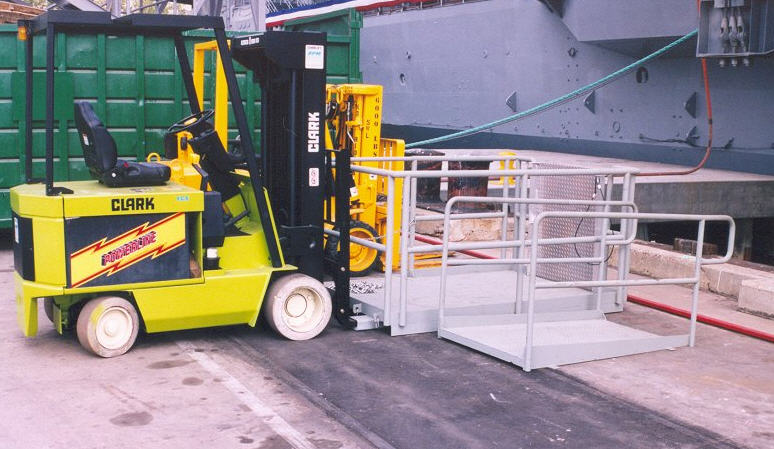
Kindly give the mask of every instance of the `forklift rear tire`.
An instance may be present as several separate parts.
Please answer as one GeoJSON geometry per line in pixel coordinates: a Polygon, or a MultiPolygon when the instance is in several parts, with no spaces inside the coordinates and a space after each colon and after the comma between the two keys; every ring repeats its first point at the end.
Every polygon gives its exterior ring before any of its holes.
{"type": "Polygon", "coordinates": [[[278,333],[289,340],[307,340],[313,338],[322,332],[330,320],[332,312],[332,301],[329,293],[322,283],[311,277],[303,274],[292,274],[275,279],[268,291],[264,306],[264,311],[268,324],[278,333]]]}
{"type": "Polygon", "coordinates": [[[127,352],[133,345],[137,337],[140,325],[139,317],[135,308],[130,302],[123,298],[114,296],[96,297],[88,301],[79,313],[77,321],[77,337],[82,346],[87,350],[99,356],[107,358],[118,356],[127,352]]]}
{"type": "Polygon", "coordinates": [[[46,297],[43,304],[44,306],[44,312],[47,318],[53,323],[54,321],[54,302],[53,298],[47,297],[46,297]]]}

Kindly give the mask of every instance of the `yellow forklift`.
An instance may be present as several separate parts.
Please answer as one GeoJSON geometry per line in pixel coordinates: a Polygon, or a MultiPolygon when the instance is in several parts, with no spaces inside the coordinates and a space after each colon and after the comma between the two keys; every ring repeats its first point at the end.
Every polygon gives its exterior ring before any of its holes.
{"type": "MultiPolygon", "coordinates": [[[[313,338],[325,328],[332,313],[346,326],[351,326],[349,299],[348,243],[328,260],[323,260],[324,201],[332,190],[342,211],[349,205],[349,193],[343,182],[326,186],[325,161],[333,153],[324,151],[321,130],[325,113],[325,34],[317,33],[270,32],[227,40],[221,17],[132,15],[114,19],[106,12],[51,11],[19,24],[19,38],[25,41],[26,85],[25,184],[11,188],[14,235],[15,292],[18,322],[25,336],[35,336],[38,326],[38,299],[59,333],[74,329],[83,347],[102,357],[120,356],[132,347],[140,330],[148,333],[237,324],[254,325],[262,309],[271,328],[293,341],[313,338]],[[53,172],[54,61],[57,32],[95,33],[173,37],[191,113],[171,126],[164,139],[164,156],[153,162],[119,161],[115,142],[88,102],[75,102],[75,120],[86,163],[94,181],[55,182],[53,172]],[[197,29],[212,30],[240,138],[241,154],[226,152],[224,138],[212,124],[213,111],[202,109],[181,33],[197,29]],[[45,180],[32,179],[33,38],[46,37],[45,180]],[[233,66],[235,60],[253,72],[262,89],[261,155],[257,158],[233,66]],[[328,270],[334,282],[333,296],[321,283],[328,270]]],[[[347,241],[349,217],[341,212],[334,223],[347,241]]]]}

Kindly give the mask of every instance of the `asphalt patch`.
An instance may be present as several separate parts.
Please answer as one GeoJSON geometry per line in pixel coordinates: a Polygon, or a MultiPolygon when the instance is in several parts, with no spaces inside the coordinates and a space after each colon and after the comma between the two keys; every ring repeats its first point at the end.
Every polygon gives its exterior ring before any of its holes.
{"type": "Polygon", "coordinates": [[[352,332],[332,326],[314,340],[293,342],[278,338],[267,330],[235,331],[239,339],[265,358],[260,363],[271,365],[291,376],[396,448],[536,448],[557,446],[598,448],[705,448],[724,449],[738,447],[721,436],[607,394],[559,371],[543,369],[526,373],[517,367],[427,334],[391,337],[383,331],[352,332]]]}

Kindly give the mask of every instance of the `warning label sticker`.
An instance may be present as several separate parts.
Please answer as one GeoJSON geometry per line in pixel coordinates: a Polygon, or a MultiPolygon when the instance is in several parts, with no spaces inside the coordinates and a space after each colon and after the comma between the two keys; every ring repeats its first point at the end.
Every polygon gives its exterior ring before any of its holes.
{"type": "Polygon", "coordinates": [[[320,45],[305,45],[305,69],[323,69],[325,60],[324,51],[324,46],[320,45]]]}

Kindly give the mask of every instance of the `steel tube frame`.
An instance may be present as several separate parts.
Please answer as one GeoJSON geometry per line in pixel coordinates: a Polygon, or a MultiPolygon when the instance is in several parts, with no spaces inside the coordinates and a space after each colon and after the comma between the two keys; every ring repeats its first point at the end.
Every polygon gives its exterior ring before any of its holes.
{"type": "MultiPolygon", "coordinates": [[[[517,240],[524,241],[526,237],[526,229],[528,209],[528,204],[523,202],[518,204],[518,223],[515,209],[514,212],[514,225],[517,226],[515,235],[517,240]]],[[[524,281],[525,271],[525,266],[517,264],[516,269],[517,273],[516,284],[516,300],[515,313],[521,313],[524,281]]],[[[519,194],[516,198],[524,199],[528,199],[528,182],[529,178],[527,174],[520,176],[519,187],[519,194]]],[[[525,247],[522,243],[513,248],[517,253],[515,257],[522,258],[526,255],[524,253],[525,247]]]]}
{"type": "MultiPolygon", "coordinates": [[[[508,221],[508,215],[509,205],[503,202],[501,212],[502,216],[500,234],[501,232],[501,241],[507,241],[508,221]]],[[[502,198],[509,198],[510,184],[509,186],[511,177],[505,176],[501,177],[502,183],[502,198]]],[[[507,248],[503,247],[500,252],[500,258],[507,258],[507,248]]],[[[504,168],[508,168],[508,160],[503,158],[499,160],[504,168]]]]}
{"type": "MultiPolygon", "coordinates": [[[[408,269],[409,253],[408,249],[409,241],[408,235],[412,232],[409,229],[409,213],[411,178],[403,180],[402,190],[401,227],[401,236],[406,236],[406,238],[400,238],[400,254],[401,258],[400,267],[400,291],[399,322],[399,326],[405,327],[407,319],[407,313],[408,269]]],[[[393,232],[392,228],[388,228],[389,233],[393,232]]]]}
{"type": "Polygon", "coordinates": [[[546,176],[611,175],[618,177],[622,177],[628,173],[633,175],[637,174],[637,170],[629,169],[618,169],[606,171],[599,169],[529,169],[495,170],[418,170],[414,172],[410,171],[394,171],[362,166],[353,166],[351,171],[386,177],[401,178],[409,178],[413,177],[420,178],[456,177],[472,177],[507,176],[519,176],[525,174],[531,176],[546,176]]]}
{"type": "MultiPolygon", "coordinates": [[[[393,232],[394,226],[394,209],[395,181],[394,177],[388,177],[387,211],[386,226],[388,230],[385,241],[386,247],[390,250],[385,250],[385,276],[384,299],[384,325],[387,326],[391,325],[392,279],[393,252],[395,233],[393,232]]],[[[403,228],[400,233],[403,234],[403,228]]]]}
{"type": "MultiPolygon", "coordinates": [[[[599,245],[599,255],[602,259],[601,264],[597,267],[598,271],[597,276],[598,280],[603,281],[607,278],[608,258],[606,257],[607,251],[606,241],[609,227],[610,227],[610,219],[605,217],[602,221],[602,228],[600,231],[601,239],[599,245]]],[[[614,180],[609,176],[605,178],[605,194],[604,198],[612,198],[612,190],[614,180]]],[[[602,308],[602,303],[603,289],[599,286],[595,291],[596,299],[596,309],[601,312],[602,308]]],[[[604,212],[609,212],[610,208],[608,204],[604,204],[603,208],[604,212]]]]}
{"type": "MultiPolygon", "coordinates": [[[[630,254],[630,251],[619,252],[618,254],[617,273],[617,278],[622,281],[625,279],[629,271],[627,265],[630,254]]],[[[625,175],[622,186],[621,199],[623,201],[633,201],[633,198],[630,198],[630,193],[634,189],[630,189],[631,175],[625,175]]],[[[626,301],[626,287],[617,287],[616,294],[615,303],[620,306],[626,301]]],[[[620,232],[624,235],[626,235],[631,224],[631,220],[620,220],[620,232]]],[[[637,228],[635,219],[633,229],[637,228]]]]}
{"type": "Polygon", "coordinates": [[[609,219],[614,218],[625,219],[629,218],[671,221],[698,221],[697,250],[695,256],[694,277],[690,278],[657,279],[601,281],[575,281],[537,284],[536,280],[537,252],[537,245],[532,245],[532,249],[529,297],[524,367],[525,371],[530,371],[532,360],[532,349],[534,342],[534,307],[535,293],[538,288],[588,287],[654,285],[693,284],[693,292],[689,333],[689,346],[695,346],[695,334],[698,305],[698,293],[701,265],[726,263],[732,257],[735,231],[735,224],[731,216],[719,215],[667,214],[640,213],[634,214],[625,213],[595,212],[578,213],[574,212],[543,212],[537,216],[532,226],[533,232],[537,232],[537,227],[542,220],[549,217],[580,218],[584,217],[609,219]],[[706,221],[724,221],[729,223],[728,248],[725,256],[719,259],[707,260],[703,258],[702,251],[705,225],[706,221]]]}
{"type": "MultiPolygon", "coordinates": [[[[517,270],[517,292],[516,313],[521,313],[524,267],[528,266],[527,328],[525,352],[525,370],[531,370],[534,327],[535,293],[537,289],[573,287],[597,287],[596,309],[601,310],[602,287],[616,287],[616,301],[619,305],[625,296],[627,286],[694,284],[689,335],[689,345],[695,345],[695,327],[698,305],[698,285],[701,266],[726,262],[730,257],[730,251],[721,259],[705,260],[701,251],[706,221],[725,221],[729,223],[729,247],[732,252],[735,225],[731,217],[719,215],[664,214],[639,213],[632,200],[634,179],[638,171],[633,169],[526,169],[521,165],[532,161],[519,158],[461,157],[438,157],[370,158],[353,158],[352,171],[386,177],[388,181],[387,212],[387,229],[392,231],[394,224],[394,195],[396,179],[404,179],[400,236],[414,236],[416,221],[438,221],[441,217],[416,217],[411,211],[415,207],[416,183],[418,178],[439,178],[452,176],[487,177],[498,175],[504,179],[502,198],[456,197],[447,201],[444,217],[444,238],[440,247],[442,256],[438,322],[440,328],[444,325],[448,267],[452,265],[476,264],[481,265],[502,264],[515,265],[517,270]],[[619,251],[618,274],[616,280],[606,280],[608,246],[629,247],[636,233],[636,224],[639,219],[694,221],[700,222],[694,276],[689,278],[626,280],[630,264],[629,251],[619,251]],[[537,236],[537,227],[544,218],[591,218],[604,220],[599,236],[549,239],[525,239],[528,204],[573,204],[578,205],[596,205],[604,208],[601,212],[544,212],[538,215],[531,224],[531,236],[537,236]],[[592,175],[605,177],[605,200],[586,202],[575,200],[528,199],[530,176],[568,176],[572,175],[592,175]],[[466,218],[502,218],[506,228],[501,227],[501,239],[497,242],[450,244],[448,240],[451,220],[466,218]],[[585,262],[598,265],[597,280],[537,283],[537,264],[574,263],[585,262]],[[443,161],[456,160],[505,160],[519,160],[519,169],[493,170],[417,170],[417,160],[443,161]],[[600,243],[597,257],[558,258],[537,258],[538,245],[580,242],[585,240],[600,243]],[[489,248],[501,248],[501,259],[481,260],[449,261],[449,250],[489,248]],[[501,212],[469,214],[451,214],[451,205],[461,201],[479,203],[501,203],[501,212]],[[355,165],[361,161],[411,161],[411,170],[387,170],[355,165]],[[513,208],[515,240],[507,240],[507,225],[509,204],[518,206],[513,208]],[[611,201],[615,177],[623,177],[621,201],[611,201]],[[621,231],[617,236],[608,236],[611,219],[620,219],[621,231]],[[509,177],[520,179],[518,189],[514,188],[515,198],[509,198],[509,177]],[[630,207],[634,212],[611,212],[610,207],[630,207]],[[505,258],[507,246],[517,252],[513,258],[505,258]],[[530,246],[530,258],[524,257],[525,244],[530,246]]],[[[401,267],[398,324],[405,327],[407,318],[407,280],[410,270],[408,263],[416,253],[438,251],[438,245],[411,246],[410,238],[402,238],[400,245],[401,267]]],[[[384,246],[386,267],[385,275],[384,324],[391,325],[391,302],[392,250],[394,232],[388,232],[385,245],[370,245],[370,242],[353,239],[355,243],[374,248],[384,246]]]]}
{"type": "MultiPolygon", "coordinates": [[[[608,209],[601,212],[546,211],[538,214],[531,226],[531,234],[536,236],[540,223],[547,218],[589,218],[602,219],[605,223],[598,237],[601,241],[598,258],[537,258],[537,251],[542,239],[535,239],[530,242],[531,253],[529,259],[519,258],[500,260],[448,261],[449,248],[448,235],[451,220],[450,213],[453,204],[461,201],[466,202],[517,203],[519,199],[500,198],[456,197],[449,200],[445,210],[441,281],[439,304],[439,329],[444,325],[447,283],[447,269],[448,265],[476,264],[483,265],[496,263],[521,265],[529,263],[529,277],[527,321],[527,330],[525,338],[524,369],[530,371],[532,364],[532,355],[534,343],[534,325],[535,293],[537,289],[576,287],[591,287],[595,288],[660,285],[693,284],[689,338],[689,346],[695,346],[696,319],[698,315],[698,294],[701,266],[724,263],[730,260],[733,250],[735,223],[731,217],[724,215],[665,214],[630,212],[610,212],[608,201],[603,201],[598,204],[608,209]],[[627,280],[619,274],[617,280],[606,280],[603,275],[607,260],[606,243],[614,244],[614,241],[607,239],[607,229],[610,219],[618,219],[622,221],[642,219],[670,221],[698,221],[697,249],[694,259],[694,276],[689,278],[647,279],[627,280]],[[597,280],[537,283],[537,264],[570,263],[572,262],[585,262],[599,264],[600,274],[597,280]],[[702,249],[707,221],[723,221],[728,223],[727,252],[722,258],[712,259],[704,259],[702,249]]],[[[601,311],[601,305],[598,296],[596,308],[601,311]]],[[[629,229],[626,225],[626,231],[636,233],[636,228],[629,229]]],[[[630,195],[630,190],[626,190],[626,196],[630,195]]]]}
{"type": "MultiPolygon", "coordinates": [[[[482,212],[480,213],[466,213],[454,214],[452,219],[467,219],[490,218],[507,218],[507,213],[501,212],[482,212]]],[[[417,222],[438,221],[443,221],[443,215],[428,215],[424,216],[418,216],[413,220],[417,222]]]]}
{"type": "MultiPolygon", "coordinates": [[[[374,243],[373,241],[357,237],[350,236],[350,241],[366,247],[380,251],[386,251],[386,246],[382,244],[374,243]]],[[[342,236],[340,232],[333,229],[324,229],[324,233],[331,236],[338,237],[342,236]]]]}
{"type": "MultiPolygon", "coordinates": [[[[475,250],[486,249],[499,249],[499,248],[523,245],[527,246],[533,244],[533,239],[526,239],[524,240],[508,240],[504,242],[500,240],[479,242],[455,243],[450,243],[447,245],[451,251],[475,250]]],[[[567,244],[592,243],[601,242],[602,236],[580,236],[578,237],[563,237],[538,239],[536,243],[540,245],[554,245],[567,244]]],[[[422,253],[441,251],[443,244],[437,245],[422,245],[414,246],[408,249],[409,252],[422,253]]],[[[617,245],[627,245],[633,242],[635,238],[635,233],[626,238],[607,238],[608,243],[612,242],[617,245]]]]}
{"type": "MultiPolygon", "coordinates": [[[[410,245],[414,242],[416,231],[416,223],[420,217],[416,217],[417,191],[417,179],[413,177],[409,180],[410,187],[409,222],[408,237],[407,239],[410,245]]],[[[409,275],[413,277],[415,274],[415,254],[410,252],[408,261],[409,267],[409,275]]],[[[410,165],[412,173],[413,172],[418,170],[418,160],[412,160],[410,165]]]]}
{"type": "MultiPolygon", "coordinates": [[[[442,249],[435,245],[413,246],[413,241],[410,237],[415,235],[415,226],[417,221],[434,221],[442,218],[417,217],[412,212],[416,205],[416,183],[419,178],[440,178],[452,176],[485,177],[497,176],[506,179],[511,177],[520,179],[517,200],[526,200],[533,204],[557,204],[555,200],[531,199],[527,198],[529,176],[602,175],[612,178],[636,174],[638,170],[625,168],[608,170],[594,169],[532,169],[532,159],[515,156],[444,156],[381,157],[351,158],[351,171],[386,177],[388,186],[387,203],[387,233],[384,246],[353,237],[352,242],[371,248],[385,251],[384,326],[392,325],[392,251],[394,239],[394,196],[396,179],[404,179],[400,235],[400,251],[401,263],[398,305],[398,325],[405,326],[407,315],[407,287],[409,275],[414,275],[413,265],[414,255],[423,252],[434,252],[442,249]],[[504,161],[506,169],[470,170],[416,170],[418,161],[442,161],[446,167],[449,161],[504,161]],[[357,162],[402,162],[411,162],[410,170],[394,170],[357,165],[357,162]],[[518,161],[518,169],[508,169],[507,161],[518,161]]],[[[501,245],[511,245],[521,253],[528,241],[525,241],[527,204],[517,201],[513,204],[519,204],[518,211],[514,207],[514,226],[518,226],[515,232],[521,239],[514,241],[507,240],[507,229],[501,233],[501,245]]],[[[482,218],[490,214],[492,218],[502,218],[507,227],[507,205],[501,212],[483,213],[482,218]]],[[[521,283],[524,273],[517,264],[519,272],[517,280],[517,296],[521,296],[521,283]]],[[[585,205],[590,202],[581,200],[562,200],[585,205]]],[[[582,242],[584,237],[570,239],[564,243],[582,242]]],[[[477,198],[474,202],[486,202],[489,200],[477,198]]],[[[325,230],[328,235],[335,235],[333,230],[325,230]]],[[[637,208],[632,202],[624,206],[637,208]]],[[[505,191],[502,199],[510,199],[505,191]]],[[[517,310],[520,311],[520,299],[517,303],[517,310]]],[[[464,214],[460,214],[458,219],[466,218],[464,214]]],[[[603,204],[596,200],[593,204],[603,204]]],[[[467,218],[477,217],[468,215],[467,218]]]]}
{"type": "MultiPolygon", "coordinates": [[[[450,244],[448,240],[452,216],[451,209],[456,202],[499,203],[517,204],[525,207],[530,204],[589,205],[602,205],[608,202],[610,206],[633,208],[635,214],[638,213],[636,205],[628,202],[611,200],[567,200],[559,199],[472,197],[458,196],[447,201],[444,214],[444,229],[441,247],[442,254],[441,277],[438,318],[440,329],[445,318],[445,298],[447,286],[447,267],[458,263],[448,261],[448,254],[452,247],[465,247],[469,246],[473,249],[497,248],[501,245],[519,246],[520,258],[503,260],[493,259],[473,259],[462,261],[471,264],[483,265],[500,264],[517,265],[517,269],[522,265],[530,264],[530,272],[528,296],[534,298],[534,287],[535,283],[532,278],[536,271],[537,262],[532,262],[538,260],[542,263],[573,263],[577,262],[602,263],[605,256],[601,258],[555,258],[537,259],[537,250],[538,244],[556,244],[590,242],[597,241],[605,237],[595,236],[526,240],[524,238],[526,224],[521,224],[519,232],[522,241],[490,242],[473,242],[466,244],[450,244]],[[534,254],[530,259],[522,258],[523,249],[526,244],[530,245],[534,254]]],[[[521,313],[521,286],[517,278],[516,313],[521,313]]],[[[634,240],[637,233],[633,233],[628,238],[611,240],[617,244],[628,245],[634,240]]],[[[526,193],[526,179],[522,179],[522,192],[526,193]]],[[[528,304],[528,313],[534,312],[534,304],[528,304]]],[[[537,236],[537,231],[533,224],[532,236],[537,236]]],[[[547,216],[550,212],[544,212],[539,216],[547,216]]],[[[517,276],[524,274],[518,269],[517,276]]],[[[426,245],[431,248],[437,245],[426,245]]],[[[528,178],[526,174],[521,178],[528,178]]],[[[527,333],[529,339],[533,338],[527,333]]]]}
{"type": "Polygon", "coordinates": [[[487,161],[491,162],[504,161],[533,162],[532,158],[516,156],[489,156],[483,155],[479,156],[473,155],[461,155],[457,156],[445,155],[437,156],[405,156],[401,157],[397,156],[381,157],[353,157],[351,162],[393,162],[432,161],[487,161]]]}

